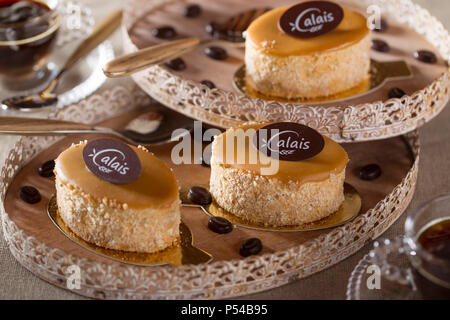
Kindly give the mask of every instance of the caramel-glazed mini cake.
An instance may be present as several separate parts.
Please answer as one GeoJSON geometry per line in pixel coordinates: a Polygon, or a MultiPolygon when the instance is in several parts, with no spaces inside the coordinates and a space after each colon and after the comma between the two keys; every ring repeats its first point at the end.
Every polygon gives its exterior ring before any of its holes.
{"type": "Polygon", "coordinates": [[[246,32],[245,53],[245,59],[247,83],[252,88],[266,96],[294,99],[326,97],[340,93],[362,84],[369,78],[370,58],[370,32],[366,25],[366,20],[364,15],[343,7],[344,17],[340,24],[331,32],[312,38],[299,38],[284,33],[278,26],[279,19],[289,7],[284,7],[269,11],[252,22],[246,32]]]}
{"type": "Polygon", "coordinates": [[[57,202],[60,216],[67,226],[77,235],[86,241],[105,248],[136,252],[145,252],[150,253],[162,250],[177,243],[179,236],[180,212],[180,204],[177,181],[171,169],[153,154],[142,147],[130,146],[136,153],[140,161],[142,168],[139,178],[131,183],[123,184],[114,184],[99,178],[87,168],[83,159],[83,149],[86,145],[86,141],[72,146],[60,154],[56,161],[55,169],[57,202]]]}
{"type": "Polygon", "coordinates": [[[336,212],[344,201],[343,187],[345,176],[345,170],[348,160],[347,152],[338,144],[327,137],[323,137],[324,143],[322,151],[310,159],[298,161],[271,160],[278,161],[278,171],[271,175],[261,175],[261,167],[268,162],[264,160],[267,156],[258,152],[258,161],[250,162],[250,151],[254,152],[256,148],[249,137],[244,144],[234,143],[237,156],[228,158],[227,153],[230,148],[226,147],[228,139],[233,139],[237,141],[245,135],[250,136],[247,130],[257,130],[268,124],[247,124],[236,128],[229,129],[224,133],[216,137],[212,146],[210,190],[215,202],[230,213],[251,222],[268,226],[293,226],[308,223],[322,219],[336,212]],[[245,155],[245,161],[235,161],[239,155],[245,155]]]}

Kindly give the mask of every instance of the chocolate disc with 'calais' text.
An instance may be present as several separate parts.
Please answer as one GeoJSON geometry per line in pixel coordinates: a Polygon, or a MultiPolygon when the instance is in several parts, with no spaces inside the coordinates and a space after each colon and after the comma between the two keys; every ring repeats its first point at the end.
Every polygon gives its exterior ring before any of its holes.
{"type": "Polygon", "coordinates": [[[280,122],[278,123],[273,123],[258,129],[253,138],[253,143],[258,150],[265,155],[283,161],[300,161],[309,159],[320,153],[324,147],[325,141],[321,134],[309,127],[297,123],[287,122],[280,122]]]}
{"type": "Polygon", "coordinates": [[[295,5],[288,9],[281,17],[279,21],[279,28],[288,35],[301,38],[310,38],[322,35],[332,31],[340,24],[344,16],[344,12],[341,6],[335,3],[326,1],[309,1],[295,5]]]}
{"type": "Polygon", "coordinates": [[[95,175],[101,179],[114,184],[128,184],[138,179],[141,173],[142,169],[141,163],[139,158],[135,151],[128,145],[118,140],[112,139],[98,139],[88,142],[83,150],[83,157],[86,167],[95,175]]]}

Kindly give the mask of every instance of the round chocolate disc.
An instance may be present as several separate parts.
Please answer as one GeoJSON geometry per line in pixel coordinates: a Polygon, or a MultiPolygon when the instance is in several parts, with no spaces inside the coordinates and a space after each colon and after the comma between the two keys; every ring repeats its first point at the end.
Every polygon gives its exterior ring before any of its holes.
{"type": "Polygon", "coordinates": [[[97,139],[87,143],[83,150],[83,157],[86,167],[96,176],[101,179],[114,184],[128,184],[133,182],[138,179],[141,174],[142,168],[140,160],[135,151],[128,145],[118,140],[112,139],[97,139]]]}
{"type": "Polygon", "coordinates": [[[286,34],[294,37],[303,38],[310,38],[319,36],[332,31],[340,24],[344,16],[344,11],[338,4],[326,1],[310,1],[308,2],[303,2],[288,9],[281,17],[278,24],[280,29],[286,34]]]}
{"type": "Polygon", "coordinates": [[[253,138],[253,142],[256,148],[265,155],[269,156],[275,159],[285,161],[300,161],[309,159],[320,153],[324,147],[325,141],[321,134],[311,128],[301,124],[289,122],[280,122],[268,125],[261,128],[257,131],[253,138]]]}

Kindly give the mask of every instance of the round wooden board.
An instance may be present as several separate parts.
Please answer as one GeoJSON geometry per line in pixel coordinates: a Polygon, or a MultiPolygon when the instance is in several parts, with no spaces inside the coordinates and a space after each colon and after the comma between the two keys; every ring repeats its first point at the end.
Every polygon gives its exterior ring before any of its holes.
{"type": "MultiPolygon", "coordinates": [[[[93,139],[93,135],[66,137],[39,154],[20,170],[8,190],[5,201],[5,209],[12,221],[28,235],[33,237],[50,247],[60,249],[69,254],[108,264],[116,264],[117,262],[96,254],[78,245],[70,240],[55,227],[47,215],[46,209],[49,199],[55,194],[54,179],[40,177],[37,170],[42,163],[50,159],[55,159],[59,153],[74,143],[87,139],[93,139]],[[38,204],[30,205],[18,198],[19,188],[25,185],[30,185],[39,189],[43,198],[38,204]]],[[[362,213],[373,207],[384,198],[399,184],[409,171],[413,163],[412,155],[409,147],[401,137],[386,140],[343,145],[351,159],[347,169],[346,181],[355,187],[363,198],[362,213]],[[384,172],[381,177],[373,181],[364,181],[357,178],[360,166],[370,163],[378,163],[384,172]]],[[[208,216],[199,209],[182,207],[182,218],[192,231],[195,245],[213,255],[215,261],[242,259],[239,253],[239,247],[243,240],[252,237],[259,237],[263,243],[263,249],[262,254],[275,252],[288,249],[316,238],[325,233],[329,233],[332,229],[309,232],[276,232],[260,231],[237,227],[230,234],[220,235],[210,231],[207,227],[208,216]]],[[[173,165],[170,156],[173,143],[150,148],[154,153],[172,168],[180,184],[204,184],[209,181],[210,169],[204,166],[191,164],[173,165]]],[[[101,125],[116,128],[121,128],[143,110],[139,110],[104,121],[101,125]]]]}
{"type": "MultiPolygon", "coordinates": [[[[316,273],[341,261],[361,248],[369,241],[378,237],[404,212],[413,195],[417,178],[419,155],[418,133],[414,132],[402,138],[395,138],[384,141],[346,145],[351,158],[347,173],[347,181],[359,190],[363,201],[362,211],[355,219],[341,226],[322,231],[289,233],[256,231],[239,227],[228,235],[217,235],[206,228],[207,216],[198,208],[183,208],[182,217],[193,233],[195,245],[212,253],[215,259],[208,263],[175,267],[170,265],[144,266],[122,263],[96,254],[76,244],[63,235],[52,223],[46,213],[47,202],[54,193],[53,179],[39,177],[36,170],[43,162],[54,158],[72,143],[90,137],[82,136],[66,138],[46,137],[23,137],[15,147],[9,151],[0,175],[0,199],[4,202],[0,209],[3,226],[3,234],[13,255],[21,264],[41,278],[65,289],[72,273],[69,267],[75,265],[79,267],[82,276],[80,289],[72,289],[77,293],[95,298],[140,299],[198,299],[234,297],[273,288],[316,273]],[[249,236],[258,236],[263,240],[264,250],[258,255],[243,258],[238,255],[238,248],[241,241],[249,236]],[[357,176],[359,166],[372,162],[379,163],[385,171],[380,178],[371,182],[361,181],[357,176]],[[17,198],[19,188],[26,184],[34,185],[42,192],[43,198],[40,203],[33,205],[27,204],[17,198]]],[[[136,108],[148,106],[151,102],[145,92],[117,86],[100,94],[96,94],[81,102],[51,114],[51,118],[90,123],[105,121],[103,125],[119,128],[140,112],[136,108]]],[[[150,148],[172,167],[180,183],[204,184],[208,182],[209,169],[198,165],[172,165],[169,154],[172,145],[150,148]]]]}
{"type": "MultiPolygon", "coordinates": [[[[220,23],[225,22],[228,18],[245,11],[256,8],[289,6],[299,2],[295,0],[283,0],[274,2],[273,0],[244,1],[236,0],[217,1],[199,0],[195,2],[204,10],[198,18],[185,18],[183,13],[188,1],[176,0],[163,5],[143,15],[133,23],[132,27],[127,30],[131,40],[139,49],[168,41],[155,38],[152,34],[152,29],[167,25],[174,27],[178,34],[177,39],[195,36],[204,39],[212,38],[205,30],[206,25],[212,21],[220,23]]],[[[390,61],[403,60],[409,65],[413,74],[413,78],[389,81],[375,91],[357,98],[345,100],[345,103],[334,102],[322,103],[320,105],[350,105],[387,100],[389,88],[399,87],[404,89],[406,93],[410,94],[427,86],[448,69],[441,56],[436,64],[426,64],[413,58],[413,53],[417,50],[426,49],[434,52],[439,56],[439,51],[415,31],[385,16],[389,26],[388,32],[382,33],[372,32],[372,38],[381,39],[391,45],[391,51],[387,53],[382,53],[371,50],[371,58],[380,61],[390,61]]],[[[233,76],[237,69],[244,64],[244,49],[221,46],[227,50],[229,57],[223,61],[213,60],[204,54],[204,49],[208,46],[202,46],[197,49],[184,55],[182,59],[186,62],[187,68],[181,72],[168,71],[184,78],[198,82],[206,79],[214,82],[219,89],[238,93],[233,86],[233,76]]],[[[354,9],[366,14],[360,8],[354,9]]]]}
{"type": "MultiPolygon", "coordinates": [[[[214,60],[205,55],[203,46],[183,56],[187,66],[185,70],[177,72],[162,66],[155,66],[133,74],[132,78],[146,93],[166,106],[192,117],[222,128],[232,127],[248,121],[264,122],[283,121],[292,121],[308,125],[338,142],[369,141],[388,138],[408,133],[419,127],[439,114],[450,99],[449,34],[429,12],[407,0],[401,2],[394,0],[341,0],[342,4],[365,13],[367,6],[374,4],[380,6],[390,26],[386,33],[372,32],[372,37],[387,41],[392,50],[387,53],[371,51],[371,58],[383,62],[401,60],[407,63],[412,72],[412,77],[399,79],[389,79],[382,85],[363,94],[337,101],[307,103],[272,101],[246,96],[233,87],[233,75],[244,63],[244,49],[226,47],[230,57],[223,61],[214,60]],[[415,51],[424,49],[434,51],[439,58],[436,64],[423,63],[413,58],[415,51]],[[407,94],[401,98],[388,99],[388,92],[393,87],[401,87],[407,94]],[[211,90],[199,83],[203,80],[212,80],[217,87],[211,90]]],[[[183,17],[183,11],[187,1],[179,0],[129,0],[125,6],[122,30],[125,52],[134,52],[141,48],[165,41],[155,38],[151,33],[152,29],[164,25],[171,25],[178,31],[178,38],[196,36],[205,39],[211,39],[204,27],[211,21],[220,22],[247,9],[258,7],[275,7],[296,3],[296,0],[244,2],[236,0],[214,1],[198,0],[204,11],[199,17],[190,19],[183,17]]]]}

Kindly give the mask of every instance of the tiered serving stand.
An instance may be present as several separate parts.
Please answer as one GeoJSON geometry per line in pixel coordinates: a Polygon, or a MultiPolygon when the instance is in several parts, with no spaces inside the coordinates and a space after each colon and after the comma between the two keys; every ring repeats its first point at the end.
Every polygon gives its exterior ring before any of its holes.
{"type": "MultiPolygon", "coordinates": [[[[214,234],[206,228],[207,216],[196,208],[182,208],[182,218],[192,231],[195,245],[213,255],[214,259],[208,263],[175,267],[171,265],[145,266],[121,262],[98,255],[74,243],[54,227],[46,215],[46,204],[55,191],[52,181],[39,178],[35,172],[40,163],[55,155],[72,142],[84,138],[23,137],[10,152],[1,173],[0,194],[4,204],[1,208],[4,235],[14,256],[21,264],[41,278],[64,288],[71,273],[68,268],[75,264],[81,268],[81,289],[70,289],[82,295],[98,298],[166,299],[171,298],[223,298],[240,296],[276,287],[321,271],[343,260],[386,231],[406,209],[413,195],[417,178],[419,158],[419,139],[416,129],[439,113],[449,100],[449,69],[443,63],[450,60],[450,37],[442,25],[424,9],[407,0],[346,1],[353,6],[380,5],[394,30],[405,30],[409,42],[414,37],[421,47],[435,50],[440,56],[438,66],[422,66],[413,60],[408,60],[406,52],[400,53],[413,68],[414,77],[397,82],[410,93],[400,99],[383,100],[388,84],[379,90],[379,97],[371,102],[362,97],[347,100],[341,104],[304,104],[269,101],[247,97],[232,89],[228,76],[242,64],[242,52],[230,50],[232,65],[216,71],[202,64],[202,68],[212,73],[198,74],[198,69],[188,67],[185,73],[175,73],[159,66],[153,67],[132,76],[141,89],[117,87],[53,113],[49,117],[89,123],[102,123],[107,126],[118,127],[138,109],[154,103],[149,96],[173,109],[210,124],[225,128],[246,121],[292,121],[304,123],[343,143],[351,158],[346,178],[361,194],[363,201],[361,213],[353,220],[341,226],[321,231],[289,233],[256,231],[238,227],[230,234],[223,236],[214,234]],[[32,207],[17,200],[17,189],[25,183],[39,186],[44,198],[38,206],[32,207]],[[257,235],[263,241],[264,249],[260,255],[244,258],[239,256],[238,249],[242,239],[257,235]],[[383,176],[372,182],[358,180],[358,168],[369,161],[379,163],[384,172],[383,176]],[[218,88],[211,90],[197,81],[206,76],[215,82],[218,88]]],[[[145,44],[147,27],[171,13],[170,7],[181,5],[179,0],[134,0],[126,3],[123,28],[124,46],[127,51],[132,51],[145,44]]],[[[204,183],[208,181],[209,169],[196,165],[174,166],[170,161],[170,145],[151,150],[172,166],[181,183],[204,183]]],[[[270,1],[260,1],[247,4],[234,0],[212,3],[202,0],[197,2],[206,8],[205,19],[212,18],[212,12],[232,13],[248,5],[254,7],[267,5],[270,1]]],[[[194,66],[207,60],[197,52],[193,52],[184,58],[194,66]]],[[[196,32],[203,32],[204,24],[199,29],[185,28],[196,32]]]]}

